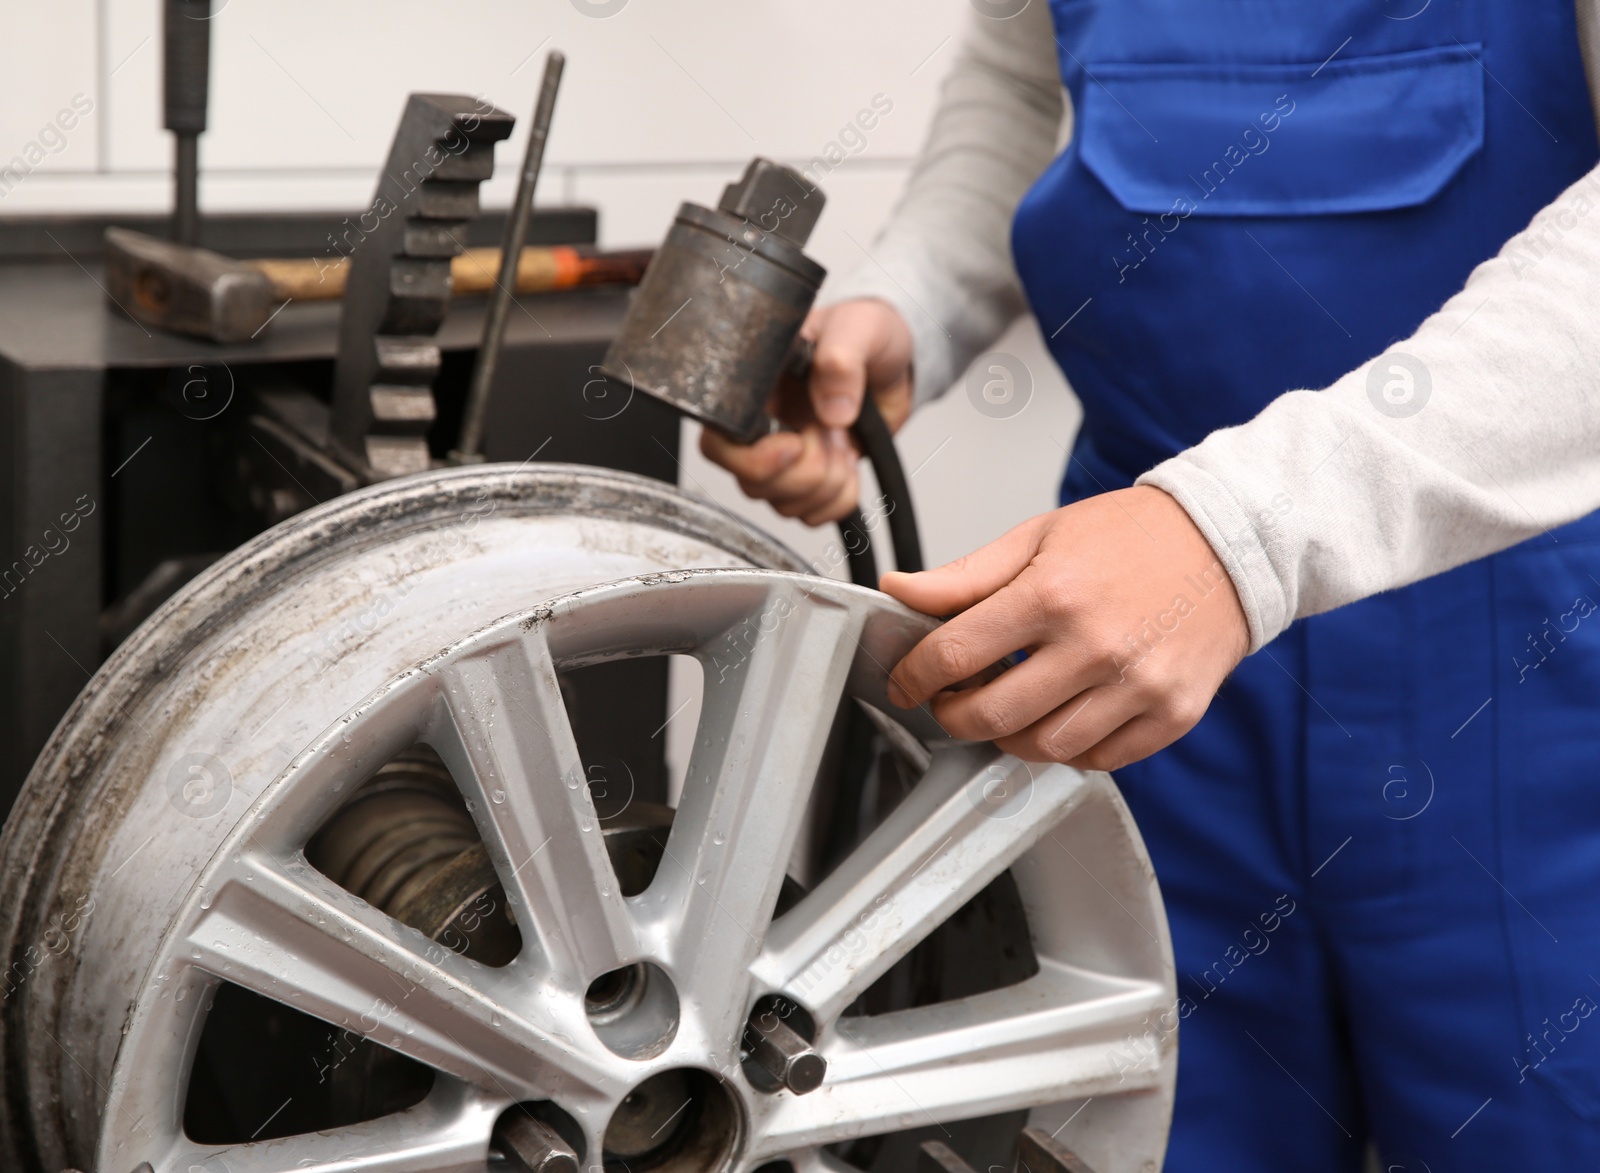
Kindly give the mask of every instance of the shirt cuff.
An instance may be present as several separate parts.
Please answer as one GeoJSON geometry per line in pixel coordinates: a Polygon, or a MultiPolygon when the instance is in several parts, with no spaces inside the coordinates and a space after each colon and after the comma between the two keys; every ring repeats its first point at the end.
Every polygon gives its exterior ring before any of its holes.
{"type": "Polygon", "coordinates": [[[1172,496],[1200,529],[1232,581],[1248,622],[1251,641],[1250,653],[1256,652],[1280,634],[1294,619],[1287,594],[1260,535],[1251,511],[1242,504],[1224,482],[1180,453],[1155,467],[1136,480],[1137,484],[1157,487],[1172,496]]]}

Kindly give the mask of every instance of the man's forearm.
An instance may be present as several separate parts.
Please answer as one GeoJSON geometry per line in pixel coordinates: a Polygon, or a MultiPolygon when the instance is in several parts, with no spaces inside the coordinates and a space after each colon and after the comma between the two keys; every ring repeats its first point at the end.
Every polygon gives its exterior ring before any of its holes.
{"type": "Polygon", "coordinates": [[[1253,648],[1259,648],[1295,620],[1471,562],[1600,509],[1600,172],[1599,168],[1563,194],[1497,256],[1475,270],[1464,289],[1408,339],[1321,392],[1296,391],[1283,395],[1247,424],[1219,431],[1140,479],[1175,496],[1203,531],[1229,570],[1250,623],[1253,648]]]}
{"type": "Polygon", "coordinates": [[[1034,2],[1008,21],[975,14],[945,82],[925,146],[892,218],[859,267],[828,289],[827,302],[874,296],[894,306],[909,325],[915,342],[917,400],[925,401],[942,393],[976,354],[995,339],[1025,308],[1010,256],[1010,226],[1018,202],[1054,155],[1064,105],[1057,67],[1048,5],[1034,2]]]}

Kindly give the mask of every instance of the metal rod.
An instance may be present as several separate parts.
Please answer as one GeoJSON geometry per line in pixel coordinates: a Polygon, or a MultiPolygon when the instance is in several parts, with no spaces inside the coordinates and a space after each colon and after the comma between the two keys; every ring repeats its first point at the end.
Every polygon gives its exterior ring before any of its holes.
{"type": "Polygon", "coordinates": [[[177,131],[174,137],[175,153],[173,219],[173,239],[179,244],[196,245],[199,241],[198,176],[198,134],[177,131]]]}
{"type": "Polygon", "coordinates": [[[198,137],[206,130],[209,82],[211,0],[165,0],[163,7],[163,90],[164,126],[175,134],[174,164],[173,239],[180,244],[198,244],[199,235],[198,182],[198,137]]]}
{"type": "Polygon", "coordinates": [[[497,288],[492,292],[483,339],[478,353],[467,400],[459,442],[452,458],[459,464],[479,461],[484,421],[490,389],[504,339],[507,318],[516,285],[516,275],[532,213],[534,194],[542,163],[557,94],[565,64],[565,55],[557,49],[548,54],[515,199],[506,223],[497,288]]]}

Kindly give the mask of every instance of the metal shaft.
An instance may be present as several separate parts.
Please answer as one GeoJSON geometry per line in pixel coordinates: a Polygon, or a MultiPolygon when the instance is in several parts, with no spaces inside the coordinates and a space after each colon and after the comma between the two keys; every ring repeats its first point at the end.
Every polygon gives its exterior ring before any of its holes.
{"type": "Polygon", "coordinates": [[[182,244],[197,244],[199,239],[198,188],[198,136],[206,129],[208,100],[211,0],[166,0],[163,15],[163,84],[164,126],[175,134],[173,239],[182,244]]]}
{"type": "Polygon", "coordinates": [[[517,266],[523,250],[533,206],[533,201],[565,61],[564,54],[554,49],[548,55],[514,202],[508,217],[502,244],[501,265],[496,288],[492,293],[486,323],[468,395],[459,443],[453,456],[459,464],[479,460],[485,413],[497,363],[503,344],[507,318],[515,290],[517,266]]]}
{"type": "Polygon", "coordinates": [[[198,182],[198,134],[177,131],[174,136],[175,155],[173,217],[173,240],[180,244],[197,245],[199,238],[198,182]]]}

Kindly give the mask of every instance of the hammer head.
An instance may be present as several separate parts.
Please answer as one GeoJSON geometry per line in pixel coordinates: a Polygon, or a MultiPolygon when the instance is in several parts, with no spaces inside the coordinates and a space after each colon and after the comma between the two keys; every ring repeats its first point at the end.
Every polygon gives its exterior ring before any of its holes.
{"type": "Polygon", "coordinates": [[[225,343],[245,341],[257,335],[271,317],[277,300],[272,282],[263,272],[214,252],[123,229],[110,228],[105,231],[105,264],[108,295],[117,305],[143,324],[225,343]]]}

